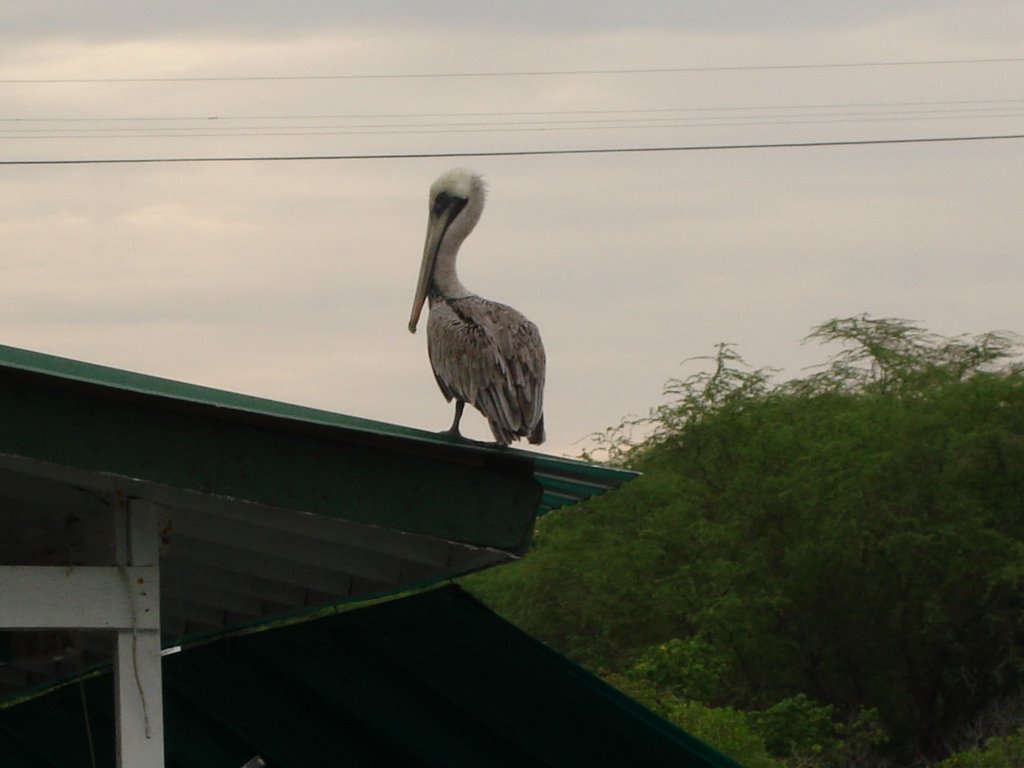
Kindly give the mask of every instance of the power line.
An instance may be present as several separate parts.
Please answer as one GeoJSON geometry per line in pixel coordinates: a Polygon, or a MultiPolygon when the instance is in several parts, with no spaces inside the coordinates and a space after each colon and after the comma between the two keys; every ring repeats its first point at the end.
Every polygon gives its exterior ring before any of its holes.
{"type": "Polygon", "coordinates": [[[539,132],[597,130],[654,130],[721,127],[750,127],[819,124],[1020,118],[1024,112],[1024,99],[812,104],[801,105],[559,110],[426,113],[369,113],[206,117],[188,116],[100,118],[42,118],[0,117],[0,138],[14,140],[234,137],[312,136],[539,132]]]}
{"type": "Polygon", "coordinates": [[[327,161],[436,159],[444,158],[514,157],[537,156],[621,154],[801,148],[845,147],[877,145],[899,145],[937,143],[993,141],[1024,139],[1024,134],[989,135],[820,141],[707,145],[687,145],[639,147],[555,149],[448,152],[357,154],[286,155],[195,157],[115,158],[39,160],[0,160],[0,166],[108,165],[174,163],[248,162],[327,161]]]}
{"type": "Polygon", "coordinates": [[[239,82],[349,80],[490,78],[503,77],[593,76],[757,71],[897,67],[1022,63],[1024,57],[873,61],[828,63],[740,65],[675,67],[543,70],[486,71],[466,72],[330,74],[306,75],[199,76],[114,77],[100,78],[1,78],[0,84],[69,84],[239,82]]]}
{"type": "Polygon", "coordinates": [[[392,136],[396,135],[459,134],[594,131],[638,131],[733,127],[750,127],[879,123],[1020,118],[1024,113],[1017,111],[974,111],[968,114],[955,114],[948,110],[938,113],[813,113],[802,115],[768,114],[756,116],[715,116],[692,118],[653,118],[564,120],[484,123],[455,122],[441,123],[388,123],[341,125],[240,125],[181,127],[129,127],[0,129],[0,138],[11,140],[126,139],[158,139],[318,136],[392,136]]]}
{"type": "Polygon", "coordinates": [[[551,110],[516,110],[453,112],[362,112],[336,113],[224,115],[153,115],[85,116],[67,117],[59,116],[37,117],[16,116],[12,117],[0,116],[0,123],[49,123],[144,122],[185,122],[311,120],[417,119],[430,118],[538,117],[613,114],[681,114],[727,112],[747,112],[767,110],[802,111],[817,109],[906,108],[942,107],[949,111],[984,110],[983,105],[1011,105],[1024,104],[1024,98],[918,101],[833,102],[804,104],[727,105],[709,107],[669,107],[551,110]]]}

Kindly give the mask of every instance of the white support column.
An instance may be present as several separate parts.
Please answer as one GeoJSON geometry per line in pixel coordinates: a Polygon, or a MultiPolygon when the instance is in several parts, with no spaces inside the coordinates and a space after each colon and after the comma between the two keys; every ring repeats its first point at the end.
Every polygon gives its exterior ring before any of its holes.
{"type": "Polygon", "coordinates": [[[159,526],[157,508],[152,503],[133,499],[116,512],[117,562],[122,579],[124,594],[128,596],[133,616],[131,627],[117,631],[114,659],[115,689],[115,706],[117,722],[117,768],[162,768],[164,764],[162,692],[159,619],[159,526]],[[132,571],[140,567],[149,572],[148,577],[132,571]]]}

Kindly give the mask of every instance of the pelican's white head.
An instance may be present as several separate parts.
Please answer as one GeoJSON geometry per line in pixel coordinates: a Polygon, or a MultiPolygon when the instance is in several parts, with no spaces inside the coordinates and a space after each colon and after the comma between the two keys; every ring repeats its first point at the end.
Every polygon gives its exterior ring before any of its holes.
{"type": "Polygon", "coordinates": [[[447,171],[437,178],[430,188],[430,199],[432,203],[440,193],[444,193],[467,200],[476,194],[484,194],[484,182],[480,175],[468,169],[457,167],[447,171]]]}
{"type": "Polygon", "coordinates": [[[453,168],[440,176],[431,186],[428,200],[429,210],[429,225],[433,226],[438,222],[443,222],[442,236],[448,246],[455,251],[472,230],[480,217],[486,200],[486,186],[482,176],[472,171],[462,168],[453,168]]]}
{"type": "Polygon", "coordinates": [[[478,174],[462,168],[454,168],[441,175],[431,186],[428,202],[429,208],[428,228],[414,302],[409,324],[409,332],[415,332],[419,317],[433,280],[452,286],[461,286],[455,273],[455,257],[459,247],[475,226],[482,212],[486,196],[486,187],[482,177],[478,174]]]}

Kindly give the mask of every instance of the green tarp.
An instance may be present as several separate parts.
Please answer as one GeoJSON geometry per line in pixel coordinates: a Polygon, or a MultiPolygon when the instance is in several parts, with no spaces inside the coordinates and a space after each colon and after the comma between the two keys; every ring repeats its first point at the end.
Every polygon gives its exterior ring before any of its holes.
{"type": "MultiPolygon", "coordinates": [[[[447,587],[284,627],[218,639],[163,658],[167,768],[240,767],[259,754],[270,768],[354,768],[362,766],[660,766],[737,768],[737,764],[664,721],[494,614],[458,587],[447,587]]],[[[5,768],[89,768],[97,766],[113,766],[112,682],[109,673],[58,687],[42,696],[0,710],[0,764],[5,768]]]]}

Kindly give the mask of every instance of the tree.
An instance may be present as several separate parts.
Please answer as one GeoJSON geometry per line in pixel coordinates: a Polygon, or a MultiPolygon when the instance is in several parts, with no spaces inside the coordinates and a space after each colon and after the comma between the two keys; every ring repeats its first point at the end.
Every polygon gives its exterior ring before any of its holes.
{"type": "Polygon", "coordinates": [[[1024,369],[1012,363],[1015,339],[997,334],[951,339],[934,336],[905,321],[863,316],[830,321],[813,330],[810,338],[844,346],[819,373],[776,385],[770,369],[749,370],[730,346],[719,346],[710,369],[666,385],[671,401],[607,432],[597,447],[603,456],[643,471],[645,476],[608,496],[549,516],[539,524],[533,550],[523,562],[469,583],[482,597],[529,631],[595,669],[629,676],[650,648],[673,642],[705,649],[705,662],[717,670],[711,684],[684,693],[687,701],[760,713],[802,694],[846,728],[876,710],[894,756],[905,762],[941,755],[950,733],[964,727],[994,698],[1021,693],[1024,679],[1024,369]]]}

